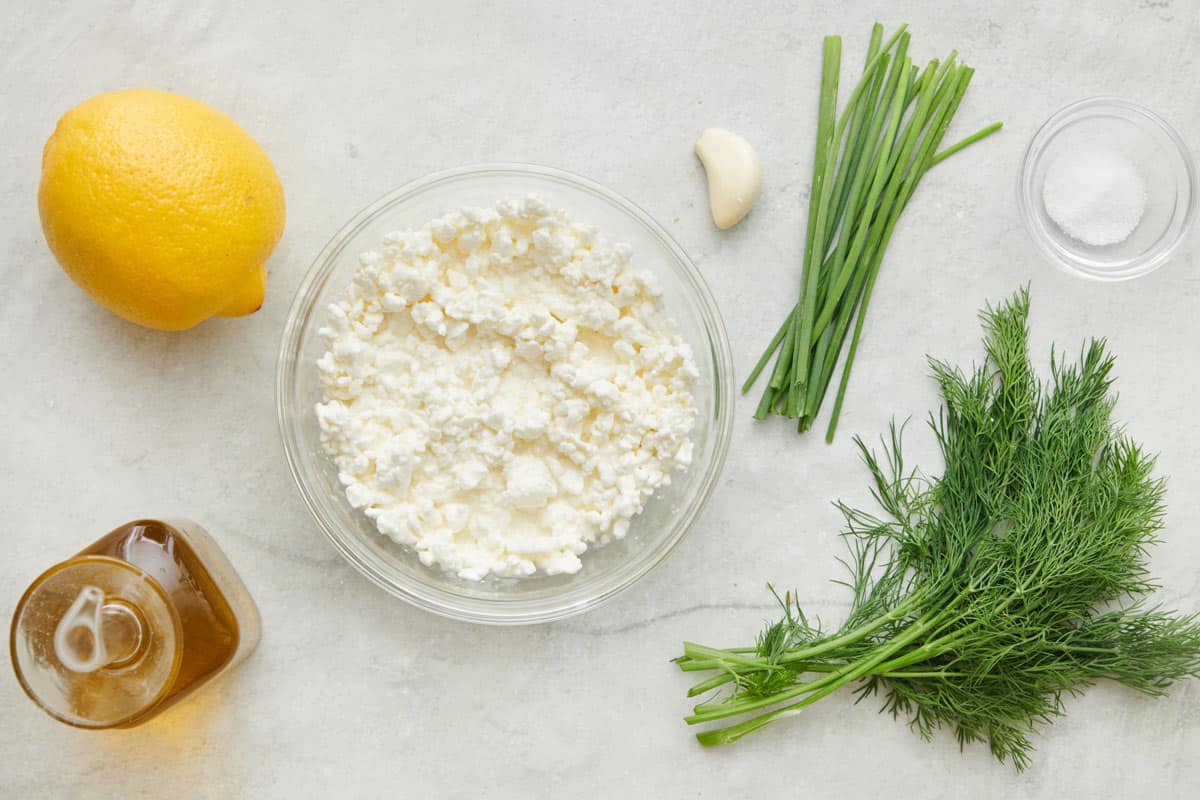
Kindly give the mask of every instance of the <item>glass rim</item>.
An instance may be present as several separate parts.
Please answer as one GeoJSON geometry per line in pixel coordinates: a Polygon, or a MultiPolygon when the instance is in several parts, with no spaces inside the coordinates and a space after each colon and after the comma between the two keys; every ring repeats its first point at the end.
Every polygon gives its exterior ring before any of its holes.
{"type": "Polygon", "coordinates": [[[1162,117],[1143,105],[1117,96],[1099,95],[1075,101],[1056,110],[1036,131],[1023,153],[1017,179],[1017,198],[1019,215],[1024,228],[1041,254],[1056,267],[1069,274],[1101,282],[1120,282],[1144,276],[1163,266],[1185,241],[1197,215],[1197,181],[1196,166],[1190,150],[1178,132],[1162,117]],[[1077,258],[1055,246],[1046,230],[1036,220],[1032,183],[1033,167],[1049,143],[1063,128],[1066,123],[1083,113],[1106,108],[1114,108],[1133,113],[1166,136],[1173,144],[1184,167],[1189,193],[1189,201],[1176,232],[1169,230],[1145,253],[1129,259],[1117,269],[1101,269],[1084,259],[1077,258]]]}
{"type": "Polygon", "coordinates": [[[154,576],[136,564],[108,555],[91,553],[74,555],[47,568],[30,583],[16,604],[11,621],[9,640],[10,659],[16,678],[29,699],[55,720],[79,729],[92,730],[127,727],[154,713],[154,709],[166,698],[179,673],[183,658],[183,631],[179,615],[166,590],[154,576]],[[104,565],[109,568],[127,572],[139,579],[167,610],[172,626],[172,647],[171,665],[155,695],[144,706],[121,717],[94,724],[68,716],[47,705],[29,682],[21,668],[18,647],[19,625],[23,620],[26,607],[39,589],[52,578],[67,570],[86,564],[104,565]]]}

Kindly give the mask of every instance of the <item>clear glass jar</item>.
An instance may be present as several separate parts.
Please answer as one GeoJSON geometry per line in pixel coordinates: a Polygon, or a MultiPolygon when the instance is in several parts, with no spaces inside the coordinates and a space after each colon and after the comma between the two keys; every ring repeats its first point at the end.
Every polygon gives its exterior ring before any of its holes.
{"type": "Polygon", "coordinates": [[[48,569],[29,586],[14,611],[10,637],[11,661],[25,693],[54,718],[77,727],[93,729],[134,726],[154,717],[245,659],[260,640],[261,626],[258,610],[237,573],[210,534],[192,521],[143,519],[122,525],[71,558],[48,569]]]}

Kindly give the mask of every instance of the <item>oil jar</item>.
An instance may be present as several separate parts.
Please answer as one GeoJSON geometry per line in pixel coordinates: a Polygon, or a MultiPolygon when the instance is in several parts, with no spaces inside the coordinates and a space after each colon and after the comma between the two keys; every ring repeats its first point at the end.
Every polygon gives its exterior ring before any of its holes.
{"type": "Polygon", "coordinates": [[[11,662],[25,692],[52,717],[74,726],[92,729],[131,727],[151,719],[243,661],[257,645],[261,632],[260,614],[243,583],[213,538],[199,524],[186,520],[142,519],[120,526],[69,559],[49,568],[27,588],[14,613],[10,636],[11,662]]]}

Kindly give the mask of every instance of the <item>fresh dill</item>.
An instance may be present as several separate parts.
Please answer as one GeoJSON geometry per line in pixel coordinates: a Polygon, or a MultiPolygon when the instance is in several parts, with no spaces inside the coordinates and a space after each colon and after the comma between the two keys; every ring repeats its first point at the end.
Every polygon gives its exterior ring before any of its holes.
{"type": "Polygon", "coordinates": [[[1112,360],[1103,341],[1090,341],[1075,363],[1052,353],[1049,380],[1037,379],[1028,356],[1028,292],[1024,291],[982,315],[987,360],[968,374],[941,361],[930,361],[945,407],[929,421],[944,461],[943,475],[934,479],[904,465],[900,432],[894,427],[878,455],[856,440],[873,481],[872,493],[884,515],[838,504],[845,518],[852,605],[841,628],[827,635],[809,622],[790,593],[780,600],[784,617],[764,630],[753,648],[718,649],[687,643],[676,662],[684,671],[715,671],[715,675],[693,687],[689,696],[725,689],[724,695],[695,706],[690,725],[746,716],[741,722],[699,733],[702,744],[729,743],[853,683],[860,698],[881,695],[884,710],[903,718],[925,739],[945,725],[962,744],[984,740],[996,757],[1023,769],[1029,764],[1034,730],[1063,713],[1063,698],[1105,678],[1150,695],[1161,695],[1173,681],[1200,673],[1200,628],[1196,615],[1182,616],[1144,603],[1141,597],[1156,588],[1145,558],[1163,524],[1163,482],[1153,474],[1154,459],[1113,423],[1112,360]]]}

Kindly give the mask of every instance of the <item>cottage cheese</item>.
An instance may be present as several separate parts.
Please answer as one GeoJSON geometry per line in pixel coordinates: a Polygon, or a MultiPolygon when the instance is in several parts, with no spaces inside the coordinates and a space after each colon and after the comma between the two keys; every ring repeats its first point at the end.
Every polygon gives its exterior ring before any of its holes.
{"type": "Polygon", "coordinates": [[[463,208],[415,230],[387,234],[379,251],[362,254],[356,276],[320,332],[329,348],[318,361],[325,397],[316,407],[324,447],[335,461],[348,501],[374,521],[381,533],[415,549],[423,563],[441,567],[467,579],[577,572],[586,548],[623,536],[654,491],[670,483],[672,470],[689,465],[696,411],[692,389],[698,375],[690,349],[661,310],[653,276],[633,269],[629,246],[609,243],[591,227],[576,223],[535,196],[486,208],[463,208]]]}

